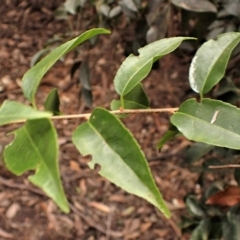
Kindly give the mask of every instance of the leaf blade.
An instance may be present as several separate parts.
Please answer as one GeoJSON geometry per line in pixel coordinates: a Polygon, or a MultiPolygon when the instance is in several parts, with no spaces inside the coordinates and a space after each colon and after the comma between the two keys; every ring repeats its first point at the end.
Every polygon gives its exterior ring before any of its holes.
{"type": "Polygon", "coordinates": [[[168,130],[159,141],[157,145],[157,147],[160,151],[161,149],[165,143],[176,136],[179,132],[179,130],[173,125],[171,123],[168,129],[168,130]]]}
{"type": "Polygon", "coordinates": [[[111,103],[111,109],[113,110],[117,110],[121,108],[124,109],[144,109],[149,108],[149,101],[147,96],[143,88],[142,84],[138,83],[131,91],[124,96],[122,97],[122,101],[117,100],[113,100],[111,103]]]}
{"type": "Polygon", "coordinates": [[[111,33],[107,30],[103,29],[99,28],[100,29],[92,29],[88,31],[85,32],[79,36],[63,44],[55,49],[49,54],[40,61],[33,67],[24,74],[22,81],[22,89],[25,97],[34,105],[35,105],[35,100],[34,98],[38,87],[42,78],[45,74],[53,65],[57,60],[70,51],[83,42],[94,36],[98,35],[99,34],[106,34],[111,33]]]}
{"type": "Polygon", "coordinates": [[[83,155],[92,154],[92,160],[89,164],[89,168],[93,169],[95,164],[99,164],[101,167],[99,174],[108,179],[115,184],[127,191],[145,199],[157,207],[165,216],[169,217],[170,214],[159,192],[156,187],[155,183],[151,174],[145,158],[137,143],[129,132],[117,118],[104,109],[97,108],[93,112],[88,122],[85,123],[79,126],[74,133],[72,139],[74,144],[83,155]]]}
{"type": "Polygon", "coordinates": [[[173,51],[180,45],[183,40],[193,39],[195,38],[181,37],[176,37],[174,38],[162,39],[152,43],[148,45],[143,48],[139,49],[139,55],[137,56],[131,55],[127,57],[120,67],[115,77],[114,82],[115,89],[119,95],[124,96],[129,92],[139,83],[147,76],[151,69],[153,62],[165,55],[173,51]]]}
{"type": "Polygon", "coordinates": [[[208,99],[203,99],[202,103],[197,103],[195,99],[189,99],[182,104],[177,112],[171,117],[171,121],[188,139],[193,140],[199,142],[203,142],[208,144],[217,146],[230,148],[235,149],[240,149],[240,130],[238,126],[240,119],[240,109],[230,104],[225,103],[221,101],[214,100],[208,99]],[[228,118],[229,114],[231,115],[231,119],[228,118]]]}
{"type": "Polygon", "coordinates": [[[36,110],[29,106],[27,106],[18,102],[7,100],[5,100],[0,109],[0,126],[7,124],[13,123],[16,121],[26,119],[35,119],[44,118],[52,116],[53,115],[49,112],[45,112],[36,110]]]}
{"type": "Polygon", "coordinates": [[[191,88],[196,92],[198,92],[202,95],[206,93],[211,90],[213,86],[214,86],[221,80],[225,73],[226,67],[232,51],[237,45],[240,41],[240,33],[226,33],[218,36],[217,40],[210,40],[206,42],[199,48],[192,61],[190,66],[189,73],[189,80],[191,88]]]}
{"type": "Polygon", "coordinates": [[[34,184],[43,189],[44,192],[55,201],[62,211],[68,213],[69,209],[67,201],[61,184],[59,170],[57,163],[58,156],[57,135],[55,130],[50,120],[48,119],[40,119],[36,120],[28,120],[25,125],[14,132],[15,136],[15,140],[4,149],[4,160],[8,169],[17,175],[20,175],[28,170],[36,169],[36,173],[28,178],[34,184]]]}
{"type": "Polygon", "coordinates": [[[57,89],[55,88],[53,89],[52,89],[48,95],[46,100],[44,104],[44,106],[45,110],[51,112],[55,115],[60,115],[60,110],[59,105],[60,107],[60,101],[57,89]]]}

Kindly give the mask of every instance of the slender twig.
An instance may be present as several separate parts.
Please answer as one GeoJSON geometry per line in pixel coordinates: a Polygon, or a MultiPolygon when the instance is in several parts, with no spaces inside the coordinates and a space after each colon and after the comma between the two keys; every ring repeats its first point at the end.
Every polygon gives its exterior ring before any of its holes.
{"type": "Polygon", "coordinates": [[[230,165],[225,165],[213,166],[209,166],[210,169],[218,169],[233,168],[240,168],[240,164],[228,164],[230,165]]]}
{"type": "Polygon", "coordinates": [[[176,224],[172,218],[170,219],[163,217],[163,216],[160,212],[155,209],[157,215],[166,222],[167,222],[175,233],[178,238],[181,238],[182,234],[179,228],[176,224]]]}
{"type": "Polygon", "coordinates": [[[0,177],[0,184],[4,185],[10,188],[14,188],[23,190],[27,190],[35,193],[39,195],[46,196],[42,191],[33,187],[25,185],[26,184],[21,184],[15,183],[10,180],[8,180],[2,177],[0,177]]]}
{"type": "MultiPolygon", "coordinates": [[[[111,111],[109,112],[115,115],[124,114],[137,114],[156,113],[162,113],[164,112],[169,113],[173,113],[179,109],[177,108],[162,108],[158,109],[131,109],[117,110],[111,111]]],[[[91,113],[86,113],[82,114],[65,115],[57,116],[52,116],[48,118],[54,120],[69,119],[89,119],[89,118],[91,115],[91,113]]],[[[11,124],[18,123],[22,123],[26,122],[26,119],[22,119],[15,121],[11,122],[11,124]]]]}

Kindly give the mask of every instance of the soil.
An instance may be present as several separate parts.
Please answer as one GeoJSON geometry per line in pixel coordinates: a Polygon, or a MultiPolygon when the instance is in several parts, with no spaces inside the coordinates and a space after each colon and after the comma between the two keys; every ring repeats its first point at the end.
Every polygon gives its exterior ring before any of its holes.
{"type": "MultiPolygon", "coordinates": [[[[154,177],[172,214],[172,218],[168,220],[163,217],[158,210],[144,200],[129,194],[120,189],[88,168],[87,163],[90,159],[82,156],[71,143],[71,134],[82,120],[63,120],[54,122],[59,134],[60,153],[59,158],[61,174],[63,183],[71,209],[70,214],[63,214],[48,197],[27,180],[28,173],[21,176],[15,176],[6,169],[2,157],[3,148],[11,141],[12,137],[6,135],[18,126],[9,125],[1,128],[1,134],[0,148],[1,152],[0,185],[0,239],[37,240],[71,240],[75,239],[92,240],[129,239],[152,240],[165,240],[188,239],[188,235],[183,237],[178,226],[181,213],[185,213],[184,196],[189,192],[199,191],[196,182],[198,176],[182,166],[183,159],[182,150],[191,143],[183,138],[179,138],[166,144],[160,153],[156,148],[157,144],[160,138],[168,128],[170,114],[152,114],[139,116],[133,115],[127,117],[124,121],[139,142],[148,160],[154,177]]],[[[15,100],[26,103],[21,91],[21,79],[23,75],[29,68],[32,57],[54,36],[65,36],[70,32],[68,22],[64,20],[55,20],[54,11],[62,2],[61,0],[49,1],[37,0],[31,1],[5,0],[0,9],[0,103],[7,99],[15,100]]],[[[112,99],[117,98],[113,85],[113,79],[119,66],[124,59],[124,42],[119,41],[120,37],[126,33],[123,27],[113,31],[112,36],[101,36],[94,47],[88,48],[79,59],[88,58],[90,64],[93,99],[93,106],[89,108],[82,99],[78,98],[80,86],[76,86],[76,79],[71,79],[70,73],[71,67],[77,59],[73,52],[69,54],[55,65],[44,78],[37,94],[37,102],[41,109],[44,100],[51,89],[55,88],[59,90],[61,102],[61,111],[65,114],[72,114],[90,112],[97,106],[108,108],[112,99]]],[[[153,70],[143,83],[150,100],[152,108],[178,107],[185,97],[185,93],[188,89],[188,70],[190,59],[187,55],[180,57],[173,54],[161,59],[161,68],[153,70]]],[[[85,30],[82,25],[77,32],[85,30]]]]}

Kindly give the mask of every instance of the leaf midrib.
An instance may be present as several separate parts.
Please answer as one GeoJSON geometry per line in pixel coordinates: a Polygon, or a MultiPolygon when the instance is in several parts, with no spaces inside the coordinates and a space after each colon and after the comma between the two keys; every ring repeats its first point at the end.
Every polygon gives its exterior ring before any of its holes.
{"type": "Polygon", "coordinates": [[[230,133],[232,133],[240,138],[240,134],[236,134],[233,132],[232,132],[228,129],[222,127],[218,125],[209,123],[209,122],[200,118],[198,118],[195,116],[188,114],[187,114],[183,112],[178,112],[175,114],[180,114],[187,117],[197,119],[199,121],[205,122],[204,123],[214,127],[219,128],[226,131],[230,133]]]}
{"type": "MultiPolygon", "coordinates": [[[[147,64],[142,65],[142,67],[136,72],[132,75],[126,83],[124,88],[123,89],[122,94],[126,95],[128,92],[124,94],[124,92],[128,85],[131,80],[132,79],[133,79],[138,72],[150,62],[153,61],[153,58],[157,57],[161,58],[159,57],[163,56],[163,53],[162,52],[167,51],[165,50],[171,47],[167,46],[163,49],[161,49],[161,52],[157,54],[156,54],[153,56],[152,56],[150,60],[145,62],[147,64]]],[[[141,56],[143,53],[141,53],[140,56],[137,56],[133,55],[133,57],[137,58],[141,58],[141,56]]],[[[142,57],[143,59],[144,57],[144,56],[142,57]]]]}
{"type": "MultiPolygon", "coordinates": [[[[38,150],[36,146],[34,141],[32,140],[31,136],[28,132],[26,127],[25,125],[24,130],[25,132],[35,151],[40,159],[42,159],[42,162],[45,168],[46,170],[47,168],[48,173],[50,176],[51,180],[57,188],[58,190],[58,183],[57,186],[54,180],[54,178],[51,173],[51,172],[43,160],[44,159],[38,150]]],[[[37,165],[36,168],[37,170],[37,165]]],[[[39,167],[41,167],[40,165],[39,167]]],[[[35,174],[37,174],[36,172],[35,174]]]]}
{"type": "MultiPolygon", "coordinates": [[[[206,86],[206,83],[209,76],[212,72],[213,70],[213,68],[216,63],[221,56],[225,54],[226,49],[232,44],[234,43],[232,42],[228,44],[227,47],[224,47],[224,51],[222,52],[221,53],[209,67],[208,69],[210,69],[210,71],[208,71],[208,73],[205,78],[204,81],[204,82],[201,92],[203,92],[206,86]]],[[[216,48],[220,47],[218,45],[217,44],[216,48]]],[[[225,61],[225,66],[227,63],[227,61],[225,61]]],[[[234,41],[237,39],[235,38],[233,41],[234,41]]],[[[229,55],[230,57],[230,53],[229,51],[229,55]]],[[[196,70],[195,71],[196,73],[196,70]]]]}

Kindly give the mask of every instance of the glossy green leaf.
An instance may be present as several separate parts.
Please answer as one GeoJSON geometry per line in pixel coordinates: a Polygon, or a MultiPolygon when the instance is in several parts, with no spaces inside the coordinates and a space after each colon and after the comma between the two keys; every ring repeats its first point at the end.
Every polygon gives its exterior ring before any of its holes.
{"type": "Polygon", "coordinates": [[[165,143],[176,136],[179,132],[179,131],[174,125],[170,123],[169,129],[168,130],[163,136],[160,140],[157,146],[160,150],[162,148],[165,143]]]}
{"type": "Polygon", "coordinates": [[[25,105],[18,102],[7,100],[5,100],[0,109],[0,126],[3,125],[15,122],[16,121],[26,119],[32,119],[47,118],[51,116],[52,114],[49,112],[45,112],[36,110],[31,107],[25,105]]]}
{"type": "Polygon", "coordinates": [[[240,41],[240,33],[226,33],[219,36],[216,41],[214,40],[210,40],[206,42],[200,47],[192,60],[189,71],[189,80],[191,87],[194,91],[198,92],[202,95],[206,93],[212,89],[212,87],[216,85],[223,77],[225,73],[226,67],[232,51],[238,44],[240,41]]]}
{"type": "Polygon", "coordinates": [[[198,217],[203,217],[205,216],[205,212],[202,208],[199,203],[198,204],[194,197],[190,196],[189,195],[186,199],[186,205],[190,212],[194,215],[198,217]]]}
{"type": "Polygon", "coordinates": [[[30,63],[30,67],[33,67],[40,59],[40,58],[44,56],[44,54],[45,54],[51,50],[49,48],[45,48],[40,50],[36,53],[35,53],[31,59],[30,63]]]}
{"type": "Polygon", "coordinates": [[[230,209],[227,214],[227,221],[223,223],[223,235],[224,239],[231,240],[239,240],[240,238],[240,229],[239,225],[240,221],[240,204],[236,205],[231,208],[230,209]]]}
{"type": "Polygon", "coordinates": [[[187,138],[199,142],[203,142],[212,145],[234,149],[240,149],[240,130],[239,126],[240,118],[240,109],[232,105],[217,100],[205,99],[199,104],[195,99],[189,99],[182,104],[177,112],[171,117],[171,121],[183,134],[187,138]]]}
{"type": "Polygon", "coordinates": [[[80,94],[80,96],[81,94],[83,98],[86,105],[86,106],[90,108],[92,105],[93,98],[92,97],[92,91],[84,88],[82,88],[80,94]]]}
{"type": "Polygon", "coordinates": [[[84,89],[91,90],[90,77],[90,71],[88,63],[85,59],[84,61],[81,62],[79,72],[79,80],[82,85],[84,89]]]}
{"type": "Polygon", "coordinates": [[[147,76],[151,69],[153,62],[165,55],[175,50],[181,43],[184,40],[194,39],[195,38],[183,37],[174,37],[172,38],[168,38],[159,40],[148,45],[138,50],[139,54],[138,56],[131,55],[127,57],[120,67],[115,77],[114,82],[115,89],[119,95],[123,96],[130,92],[131,90],[147,76]]]}
{"type": "MultiPolygon", "coordinates": [[[[224,77],[220,82],[218,85],[217,89],[213,93],[214,97],[218,97],[227,93],[231,92],[231,93],[233,92],[237,94],[238,95],[240,95],[240,90],[236,86],[232,80],[232,79],[228,77],[224,77]]],[[[228,100],[227,102],[229,103],[228,100]]]]}
{"type": "Polygon", "coordinates": [[[189,163],[187,164],[191,164],[198,160],[214,148],[214,146],[205,143],[199,142],[195,143],[187,150],[186,157],[186,161],[189,163]]]}
{"type": "Polygon", "coordinates": [[[149,101],[147,96],[145,92],[144,91],[142,84],[139,83],[128,93],[124,96],[122,97],[122,101],[117,100],[113,100],[111,103],[111,109],[114,110],[118,110],[120,107],[124,109],[144,109],[149,107],[149,101]]]}
{"type": "Polygon", "coordinates": [[[90,79],[90,71],[89,66],[87,60],[85,60],[81,62],[79,72],[79,81],[81,84],[82,85],[81,94],[85,102],[88,107],[91,107],[92,103],[92,95],[90,79]]]}
{"type": "Polygon", "coordinates": [[[38,87],[42,78],[45,74],[53,65],[59,59],[64,55],[76,47],[83,42],[99,34],[106,34],[111,33],[107,30],[103,29],[99,28],[100,29],[92,29],[88,31],[85,32],[79,36],[63,44],[55,49],[49,54],[28,71],[27,71],[23,77],[22,82],[22,87],[24,95],[34,106],[35,104],[35,95],[38,87]]]}
{"type": "Polygon", "coordinates": [[[190,227],[196,226],[196,225],[199,221],[189,217],[190,216],[186,216],[184,215],[182,216],[181,217],[181,222],[179,223],[179,227],[184,230],[185,229],[192,228],[190,227]]]}
{"type": "Polygon", "coordinates": [[[22,175],[25,171],[34,169],[36,170],[35,174],[30,176],[29,179],[32,183],[43,189],[44,192],[55,201],[62,211],[69,212],[69,207],[61,184],[58,163],[58,155],[57,134],[50,120],[46,119],[40,119],[36,120],[28,120],[23,127],[20,128],[13,132],[15,136],[15,140],[4,149],[4,160],[8,169],[17,175],[22,175]]]}
{"type": "Polygon", "coordinates": [[[199,225],[193,232],[191,236],[190,240],[209,240],[209,236],[211,229],[211,222],[209,218],[205,218],[207,219],[202,220],[199,225]]]}
{"type": "Polygon", "coordinates": [[[53,115],[60,115],[60,108],[59,110],[60,102],[59,96],[57,90],[58,89],[52,89],[47,98],[44,104],[44,106],[45,110],[53,113],[53,115]]]}
{"type": "Polygon", "coordinates": [[[94,169],[95,164],[99,164],[101,167],[99,174],[106,178],[115,184],[128,192],[136,195],[145,199],[157,207],[167,217],[171,216],[157,188],[152,176],[146,160],[136,141],[130,133],[119,120],[119,119],[104,109],[98,108],[93,111],[88,122],[84,123],[77,128],[73,135],[73,142],[82,155],[92,155],[92,160],[89,164],[90,169],[94,169]]]}
{"type": "MultiPolygon", "coordinates": [[[[121,106],[121,101],[119,100],[112,100],[110,105],[110,109],[114,111],[114,110],[118,110],[122,109],[121,106]]],[[[128,103],[128,102],[124,100],[125,107],[126,105],[129,109],[133,109],[131,108],[132,106],[134,110],[135,108],[137,109],[135,104],[132,104],[134,105],[128,103]]],[[[129,114],[118,114],[117,117],[122,118],[126,118],[129,114]]]]}

